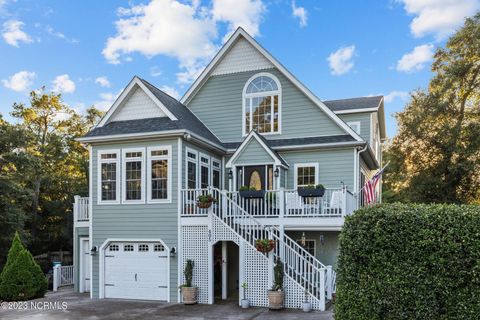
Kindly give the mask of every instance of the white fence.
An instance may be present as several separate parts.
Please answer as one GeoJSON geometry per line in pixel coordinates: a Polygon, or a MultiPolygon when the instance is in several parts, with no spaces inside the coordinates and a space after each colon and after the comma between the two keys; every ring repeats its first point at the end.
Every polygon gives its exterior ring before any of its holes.
{"type": "Polygon", "coordinates": [[[89,198],[87,197],[74,196],[74,200],[75,200],[73,208],[74,218],[74,222],[78,222],[89,221],[89,198]]]}
{"type": "MultiPolygon", "coordinates": [[[[341,217],[352,214],[357,208],[357,201],[354,195],[345,188],[338,188],[336,189],[326,189],[323,197],[310,197],[306,198],[299,196],[297,190],[276,190],[266,191],[264,197],[251,199],[241,197],[238,191],[233,192],[225,191],[228,198],[241,208],[256,218],[283,217],[341,217]]],[[[208,194],[209,189],[189,189],[187,190],[182,190],[182,216],[207,216],[207,210],[199,208],[196,204],[196,200],[198,196],[208,194]]],[[[213,203],[214,211],[218,209],[219,203],[213,203]]]]}
{"type": "Polygon", "coordinates": [[[53,267],[53,291],[57,291],[59,287],[64,286],[73,285],[74,283],[74,269],[73,265],[69,266],[57,266],[59,265],[53,267]]]}

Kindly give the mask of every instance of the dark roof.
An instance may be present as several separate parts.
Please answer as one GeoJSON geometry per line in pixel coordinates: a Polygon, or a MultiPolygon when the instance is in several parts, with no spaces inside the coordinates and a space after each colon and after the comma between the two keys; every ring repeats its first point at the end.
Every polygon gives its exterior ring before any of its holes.
{"type": "MultiPolygon", "coordinates": [[[[263,136],[259,135],[267,145],[271,148],[288,146],[299,145],[307,145],[316,144],[331,143],[348,142],[352,142],[356,141],[352,136],[348,135],[319,136],[317,137],[295,138],[286,139],[266,140],[263,136]]],[[[223,143],[223,146],[227,149],[235,149],[240,146],[241,142],[234,142],[232,143],[223,143]]]]}
{"type": "Polygon", "coordinates": [[[184,105],[143,79],[140,79],[145,85],[155,96],[178,120],[171,120],[167,117],[161,117],[121,121],[110,122],[101,127],[98,127],[89,132],[85,137],[92,137],[134,133],[157,132],[182,129],[186,129],[216,144],[221,145],[221,143],[215,135],[184,105]]]}
{"type": "Polygon", "coordinates": [[[324,104],[333,111],[340,111],[360,109],[365,109],[378,108],[383,97],[384,96],[375,96],[371,97],[364,97],[345,99],[335,100],[331,100],[323,101],[324,104]]]}

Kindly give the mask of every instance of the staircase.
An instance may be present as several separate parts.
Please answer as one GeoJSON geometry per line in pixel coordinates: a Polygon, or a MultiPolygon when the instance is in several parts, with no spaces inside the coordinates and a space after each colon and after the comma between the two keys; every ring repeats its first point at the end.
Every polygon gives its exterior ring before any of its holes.
{"type": "MultiPolygon", "coordinates": [[[[232,194],[213,188],[209,191],[217,201],[210,211],[214,218],[241,238],[250,248],[255,248],[256,240],[266,238],[275,240],[275,247],[268,257],[272,262],[277,258],[280,258],[284,264],[286,280],[294,283],[297,288],[301,286],[301,290],[297,290],[297,297],[291,297],[297,301],[302,301],[306,298],[311,301],[314,308],[323,311],[332,297],[332,291],[334,287],[332,267],[323,264],[295,241],[288,236],[279,228],[275,226],[264,225],[230,198],[232,194]],[[298,292],[300,292],[301,297],[298,297],[298,292]]],[[[287,292],[287,300],[289,295],[295,294],[287,292]]]]}

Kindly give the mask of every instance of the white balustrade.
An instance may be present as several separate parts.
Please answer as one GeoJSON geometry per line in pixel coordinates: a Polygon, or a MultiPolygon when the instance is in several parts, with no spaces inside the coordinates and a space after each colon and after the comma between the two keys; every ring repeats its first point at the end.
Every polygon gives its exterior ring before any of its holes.
{"type": "Polygon", "coordinates": [[[60,266],[58,265],[53,267],[53,291],[58,291],[58,288],[63,286],[72,285],[74,284],[74,269],[73,265],[69,266],[60,266]]]}
{"type": "Polygon", "coordinates": [[[74,211],[74,222],[84,222],[89,221],[89,198],[87,197],[74,196],[74,207],[73,205],[74,211]]]}

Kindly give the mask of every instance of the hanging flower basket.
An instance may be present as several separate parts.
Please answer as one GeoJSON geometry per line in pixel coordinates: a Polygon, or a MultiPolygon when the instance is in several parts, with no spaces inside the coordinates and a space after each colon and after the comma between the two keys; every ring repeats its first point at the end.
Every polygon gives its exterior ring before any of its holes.
{"type": "Polygon", "coordinates": [[[264,253],[267,253],[273,250],[275,246],[275,241],[270,239],[258,239],[255,244],[256,246],[257,251],[264,253]]]}
{"type": "Polygon", "coordinates": [[[206,209],[210,208],[213,202],[215,202],[215,200],[211,194],[206,194],[208,195],[201,195],[197,197],[197,202],[196,200],[197,207],[202,209],[206,209]]]}

